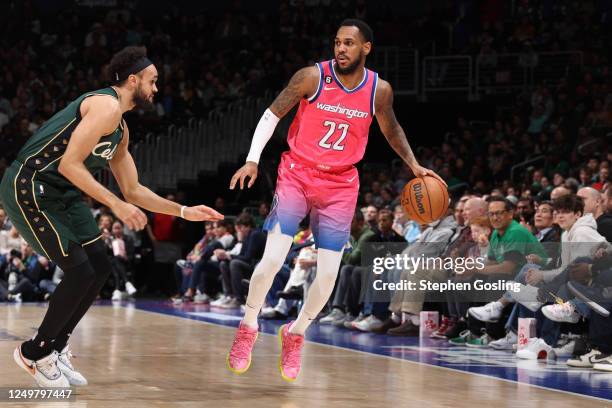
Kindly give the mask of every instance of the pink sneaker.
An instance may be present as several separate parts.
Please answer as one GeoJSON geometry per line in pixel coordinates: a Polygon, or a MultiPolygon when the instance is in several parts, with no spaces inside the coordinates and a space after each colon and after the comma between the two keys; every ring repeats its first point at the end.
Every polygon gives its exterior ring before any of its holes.
{"type": "Polygon", "coordinates": [[[281,350],[281,355],[279,359],[279,369],[283,379],[289,382],[295,381],[300,372],[301,364],[301,352],[304,342],[304,336],[290,333],[288,328],[294,323],[291,322],[280,327],[278,334],[281,350]]]}
{"type": "Polygon", "coordinates": [[[242,374],[246,372],[250,366],[251,362],[251,352],[258,335],[258,329],[253,329],[245,325],[241,322],[239,326],[231,349],[227,356],[227,366],[230,371],[237,374],[242,374]]]}

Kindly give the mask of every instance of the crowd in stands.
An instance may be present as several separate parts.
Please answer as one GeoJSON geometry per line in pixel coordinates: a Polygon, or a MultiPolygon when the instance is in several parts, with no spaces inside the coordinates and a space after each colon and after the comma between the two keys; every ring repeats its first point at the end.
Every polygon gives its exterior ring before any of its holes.
{"type": "Polygon", "coordinates": [[[169,124],[184,125],[189,118],[204,118],[212,109],[223,109],[232,101],[251,96],[260,96],[268,89],[279,90],[295,70],[331,55],[331,47],[335,25],[346,17],[347,10],[354,9],[363,18],[371,17],[381,28],[380,43],[391,40],[383,23],[393,16],[387,7],[377,8],[377,14],[367,8],[364,0],[345,2],[314,1],[298,2],[279,1],[255,6],[243,1],[219,4],[212,10],[204,3],[182,4],[189,9],[183,10],[167,2],[146,3],[128,0],[112,8],[100,7],[93,16],[77,3],[67,7],[64,2],[49,2],[48,9],[31,1],[10,1],[1,16],[0,62],[3,68],[0,74],[0,139],[4,148],[0,151],[0,176],[25,141],[42,123],[80,94],[107,86],[105,67],[113,54],[128,45],[144,45],[159,71],[158,90],[154,112],[131,112],[139,120],[129,120],[131,139],[136,141],[147,133],[164,131],[169,124]],[[53,11],[54,4],[62,10],[53,11]]]}

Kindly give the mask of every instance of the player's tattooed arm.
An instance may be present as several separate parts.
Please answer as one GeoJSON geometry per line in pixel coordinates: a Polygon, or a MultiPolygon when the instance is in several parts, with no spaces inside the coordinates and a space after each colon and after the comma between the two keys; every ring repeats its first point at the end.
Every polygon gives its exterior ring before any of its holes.
{"type": "Polygon", "coordinates": [[[444,180],[433,171],[420,166],[414,154],[403,129],[396,118],[393,108],[393,92],[392,88],[388,82],[379,78],[375,98],[375,113],[378,123],[383,134],[392,148],[412,170],[416,177],[421,177],[429,175],[437,178],[445,184],[444,180]]]}
{"type": "Polygon", "coordinates": [[[233,190],[237,184],[242,190],[248,177],[247,188],[251,188],[258,176],[258,163],[260,155],[273,133],[279,119],[283,117],[303,98],[311,96],[316,92],[319,85],[320,74],[319,70],[316,66],[303,68],[296,72],[287,85],[276,98],[265,113],[257,126],[246,163],[236,171],[230,181],[229,188],[233,190]],[[271,111],[272,115],[268,115],[271,111]]]}
{"type": "Polygon", "coordinates": [[[290,80],[288,84],[276,98],[269,108],[277,117],[281,118],[285,116],[302,98],[309,97],[315,93],[317,89],[320,76],[319,69],[315,66],[303,68],[296,72],[290,80]]]}

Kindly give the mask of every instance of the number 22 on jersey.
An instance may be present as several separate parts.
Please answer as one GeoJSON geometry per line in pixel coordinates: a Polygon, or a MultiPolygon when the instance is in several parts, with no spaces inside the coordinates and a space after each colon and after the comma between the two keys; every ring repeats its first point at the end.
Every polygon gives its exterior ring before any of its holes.
{"type": "Polygon", "coordinates": [[[349,124],[343,123],[339,124],[335,122],[330,120],[326,120],[323,124],[324,126],[329,128],[327,132],[319,142],[319,146],[327,149],[331,149],[339,151],[343,151],[345,146],[342,143],[346,137],[349,129],[349,124]],[[339,138],[334,142],[329,139],[336,133],[336,130],[341,133],[339,138]]]}

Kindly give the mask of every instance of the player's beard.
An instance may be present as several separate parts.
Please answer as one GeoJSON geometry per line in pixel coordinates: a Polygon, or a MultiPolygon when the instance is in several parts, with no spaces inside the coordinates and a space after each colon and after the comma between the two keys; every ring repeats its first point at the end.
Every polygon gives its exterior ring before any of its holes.
{"type": "Polygon", "coordinates": [[[139,84],[136,89],[133,97],[133,101],[136,108],[144,110],[149,111],[154,109],[154,103],[148,99],[147,95],[143,92],[141,87],[139,84]]]}
{"type": "Polygon", "coordinates": [[[344,68],[340,67],[340,64],[336,63],[335,68],[338,73],[342,75],[348,75],[354,73],[361,63],[361,62],[363,58],[363,54],[361,52],[360,55],[358,59],[357,59],[352,63],[346,67],[344,68]]]}

